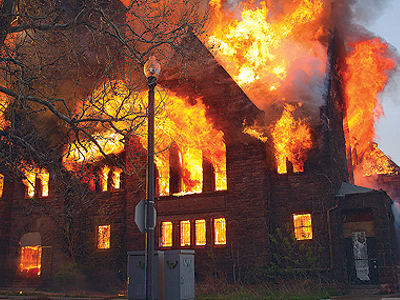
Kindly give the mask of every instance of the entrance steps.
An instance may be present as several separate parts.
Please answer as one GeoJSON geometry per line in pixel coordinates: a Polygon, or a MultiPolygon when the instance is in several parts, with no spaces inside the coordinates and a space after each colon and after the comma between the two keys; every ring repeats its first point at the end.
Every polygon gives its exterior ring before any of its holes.
{"type": "Polygon", "coordinates": [[[36,286],[37,287],[39,282],[37,280],[31,281],[24,279],[17,279],[13,280],[8,284],[1,288],[1,290],[6,291],[13,291],[28,292],[32,292],[36,290],[36,286]]]}

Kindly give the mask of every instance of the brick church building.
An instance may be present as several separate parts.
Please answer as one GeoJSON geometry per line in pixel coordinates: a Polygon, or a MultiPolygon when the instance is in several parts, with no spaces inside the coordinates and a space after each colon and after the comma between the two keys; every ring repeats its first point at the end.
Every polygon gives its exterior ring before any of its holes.
{"type": "MultiPolygon", "coordinates": [[[[384,190],[377,190],[353,185],[350,181],[352,171],[347,162],[345,141],[343,88],[337,71],[341,65],[341,45],[332,33],[328,54],[330,67],[327,72],[327,93],[320,111],[320,123],[312,129],[315,145],[310,152],[302,170],[295,170],[289,161],[286,165],[286,173],[278,173],[269,138],[262,141],[243,132],[244,125],[261,124],[265,113],[258,109],[198,39],[189,30],[181,45],[194,50],[186,59],[188,67],[188,80],[182,83],[174,66],[164,71],[159,83],[179,96],[191,95],[191,99],[201,98],[206,110],[206,118],[212,121],[214,129],[223,134],[225,171],[221,173],[217,167],[203,155],[201,191],[189,194],[183,192],[182,174],[176,161],[180,148],[170,147],[168,177],[161,180],[163,171],[157,166],[157,188],[161,191],[163,183],[169,187],[156,197],[157,222],[155,247],[160,250],[181,249],[195,249],[196,279],[201,280],[211,277],[233,282],[250,277],[265,280],[262,274],[275,260],[275,253],[289,251],[284,245],[286,233],[291,247],[298,252],[303,244],[317,260],[282,263],[278,268],[286,270],[291,267],[300,272],[312,272],[328,280],[346,284],[391,283],[396,285],[396,269],[398,258],[391,199],[384,190]],[[225,183],[218,187],[219,180],[225,183]]],[[[139,230],[134,221],[135,206],[144,198],[142,171],[137,172],[137,166],[129,157],[144,150],[138,141],[132,140],[118,158],[125,163],[125,173],[118,166],[108,165],[107,177],[103,186],[88,192],[87,197],[95,199],[82,215],[77,224],[67,217],[66,207],[71,208],[69,202],[61,198],[58,190],[52,186],[59,179],[50,172],[38,171],[32,181],[37,185],[35,190],[7,175],[7,171],[3,171],[3,187],[0,208],[1,223],[0,228],[0,262],[3,285],[24,279],[36,284],[49,284],[70,261],[64,257],[74,257],[78,262],[81,257],[104,262],[103,266],[121,273],[126,267],[126,252],[144,249],[145,237],[139,230]],[[81,239],[77,246],[66,239],[75,235],[81,239]],[[69,235],[59,236],[60,225],[69,235]],[[54,212],[65,211],[65,216],[54,212]]],[[[97,164],[93,170],[104,170],[104,161],[97,164]]]]}

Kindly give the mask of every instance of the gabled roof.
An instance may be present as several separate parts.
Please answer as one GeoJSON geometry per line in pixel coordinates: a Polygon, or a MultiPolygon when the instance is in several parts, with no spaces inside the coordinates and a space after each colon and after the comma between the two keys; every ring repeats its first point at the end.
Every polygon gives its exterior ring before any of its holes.
{"type": "Polygon", "coordinates": [[[336,197],[341,197],[352,194],[361,194],[368,193],[376,191],[376,190],[368,188],[355,185],[346,182],[342,182],[341,187],[337,193],[336,197]]]}
{"type": "Polygon", "coordinates": [[[168,66],[168,69],[163,71],[163,74],[159,81],[161,85],[165,86],[169,89],[181,96],[188,97],[192,100],[195,100],[200,97],[207,108],[207,117],[211,118],[218,129],[222,129],[226,133],[236,129],[242,130],[244,121],[249,125],[253,124],[257,120],[259,123],[264,113],[256,107],[239,86],[226,71],[216,60],[206,47],[195,35],[190,29],[183,38],[179,48],[176,49],[172,59],[173,65],[168,66]]]}

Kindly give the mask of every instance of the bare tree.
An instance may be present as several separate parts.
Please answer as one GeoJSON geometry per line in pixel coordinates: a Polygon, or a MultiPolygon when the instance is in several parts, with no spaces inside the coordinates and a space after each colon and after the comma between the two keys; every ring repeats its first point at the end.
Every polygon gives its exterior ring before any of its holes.
{"type": "MultiPolygon", "coordinates": [[[[132,154],[145,155],[144,149],[135,149],[130,142],[136,136],[146,134],[147,103],[144,96],[147,89],[142,66],[152,54],[165,66],[174,53],[187,51],[181,49],[181,41],[188,27],[199,35],[203,34],[208,15],[207,7],[201,0],[121,0],[0,0],[0,159],[3,169],[30,182],[24,171],[28,165],[46,169],[59,184],[55,193],[64,202],[60,209],[50,209],[56,215],[71,259],[76,260],[77,247],[85,214],[96,198],[85,186],[81,176],[89,176],[96,166],[94,162],[100,158],[129,172],[116,151],[108,151],[110,147],[130,148],[132,154]],[[90,152],[98,152],[96,157],[90,152]]],[[[137,173],[142,175],[144,166],[137,157],[130,157],[137,173]]]]}

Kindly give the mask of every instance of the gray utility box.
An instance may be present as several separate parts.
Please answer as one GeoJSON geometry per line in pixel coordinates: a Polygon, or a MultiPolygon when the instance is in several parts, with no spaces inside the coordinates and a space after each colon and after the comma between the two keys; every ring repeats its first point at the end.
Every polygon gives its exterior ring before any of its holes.
{"type": "MultiPolygon", "coordinates": [[[[134,251],[132,252],[128,252],[128,300],[140,300],[145,299],[145,251],[134,251]]],[[[153,278],[152,297],[155,299],[164,300],[164,270],[163,266],[164,262],[164,251],[154,251],[153,268],[154,280],[153,278]]]]}
{"type": "Polygon", "coordinates": [[[169,250],[164,252],[164,300],[194,299],[195,297],[194,275],[195,271],[194,260],[194,250],[169,250]]]}

